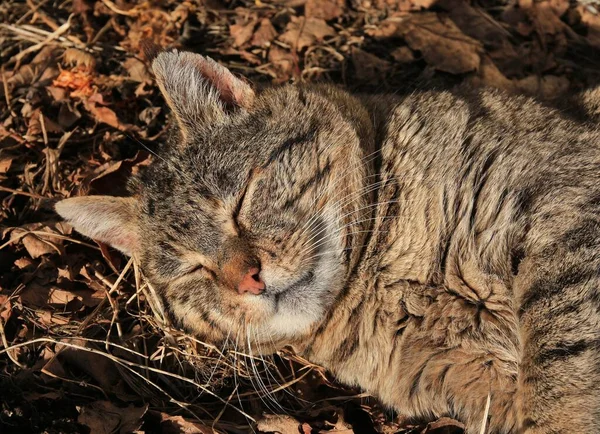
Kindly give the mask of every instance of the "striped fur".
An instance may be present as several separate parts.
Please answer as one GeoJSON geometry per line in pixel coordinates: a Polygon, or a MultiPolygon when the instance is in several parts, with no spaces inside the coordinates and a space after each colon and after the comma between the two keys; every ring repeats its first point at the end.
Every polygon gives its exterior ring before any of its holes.
{"type": "MultiPolygon", "coordinates": [[[[216,343],[233,333],[236,340],[256,342],[266,352],[288,345],[311,360],[327,367],[343,382],[361,387],[401,414],[426,419],[447,415],[463,420],[469,433],[479,432],[488,396],[490,401],[488,433],[600,433],[600,131],[591,121],[577,120],[533,100],[489,90],[420,91],[407,96],[353,96],[330,86],[283,86],[254,94],[228,74],[225,84],[243,90],[249,104],[228,105],[218,99],[225,82],[211,83],[206,60],[194,80],[204,80],[195,96],[203,102],[178,100],[178,85],[157,71],[157,78],[185,133],[177,135],[149,170],[132,184],[135,201],[109,216],[67,200],[56,209],[85,234],[91,220],[110,221],[128,214],[128,226],[135,222],[138,244],[121,249],[139,256],[149,278],[160,291],[175,320],[191,331],[216,343]],[[238,295],[218,279],[225,245],[236,236],[259,259],[267,289],[264,295],[238,295]],[[218,117],[186,112],[187,107],[208,107],[218,117]]],[[[199,56],[170,53],[162,56],[161,68],[168,68],[199,56]]],[[[591,91],[583,99],[595,116],[596,102],[591,91]]]]}

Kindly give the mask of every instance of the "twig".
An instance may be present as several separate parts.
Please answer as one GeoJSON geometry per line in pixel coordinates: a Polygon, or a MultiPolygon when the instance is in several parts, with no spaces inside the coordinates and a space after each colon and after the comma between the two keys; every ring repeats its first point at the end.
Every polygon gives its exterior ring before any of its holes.
{"type": "Polygon", "coordinates": [[[44,40],[30,47],[25,50],[14,56],[14,59],[18,65],[23,57],[42,48],[49,43],[56,39],[64,33],[69,29],[71,25],[71,20],[74,14],[71,14],[68,18],[66,22],[53,32],[44,40]]]}

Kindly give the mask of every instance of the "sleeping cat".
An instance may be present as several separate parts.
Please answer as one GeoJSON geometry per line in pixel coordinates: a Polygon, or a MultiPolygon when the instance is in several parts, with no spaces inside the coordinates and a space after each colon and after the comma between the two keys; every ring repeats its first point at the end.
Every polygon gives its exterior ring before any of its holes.
{"type": "Polygon", "coordinates": [[[354,96],[331,85],[274,86],[258,93],[212,59],[188,52],[160,52],[151,64],[159,86],[177,122],[175,134],[149,169],[132,182],[132,197],[76,197],[58,202],[55,210],[82,234],[109,244],[138,259],[173,318],[192,333],[217,344],[229,336],[269,353],[285,346],[332,371],[341,382],[361,387],[404,416],[426,418],[449,415],[464,422],[469,433],[479,432],[489,398],[488,433],[600,433],[600,130],[525,97],[509,96],[493,90],[420,91],[407,96],[354,96]]]}

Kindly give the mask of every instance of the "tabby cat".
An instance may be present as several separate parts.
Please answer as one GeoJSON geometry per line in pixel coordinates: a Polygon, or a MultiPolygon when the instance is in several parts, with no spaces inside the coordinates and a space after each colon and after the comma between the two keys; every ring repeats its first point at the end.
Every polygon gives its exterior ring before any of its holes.
{"type": "Polygon", "coordinates": [[[156,80],[176,120],[176,131],[155,162],[131,183],[131,197],[75,197],[58,202],[55,210],[81,233],[136,257],[173,318],[190,332],[216,344],[230,337],[270,353],[286,345],[310,360],[326,367],[342,382],[362,388],[404,416],[428,419],[448,415],[463,421],[469,433],[478,432],[487,413],[488,433],[600,433],[600,130],[590,122],[577,120],[531,99],[490,90],[419,91],[405,96],[355,96],[330,85],[286,85],[257,92],[213,60],[193,53],[173,51],[159,53],[152,64],[156,80]]]}

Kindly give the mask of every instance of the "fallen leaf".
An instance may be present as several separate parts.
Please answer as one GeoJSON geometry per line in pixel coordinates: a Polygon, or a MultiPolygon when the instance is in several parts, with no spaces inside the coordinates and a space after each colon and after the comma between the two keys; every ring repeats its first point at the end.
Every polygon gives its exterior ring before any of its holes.
{"type": "Polygon", "coordinates": [[[270,20],[265,18],[261,21],[259,26],[253,36],[251,41],[251,45],[255,46],[264,47],[269,46],[272,41],[274,40],[277,35],[277,33],[270,20]]]}
{"type": "Polygon", "coordinates": [[[181,416],[172,416],[165,413],[160,413],[161,420],[160,425],[160,432],[163,434],[213,434],[214,432],[211,428],[186,419],[181,416]]]}
{"type": "Polygon", "coordinates": [[[426,428],[422,432],[422,434],[462,434],[464,430],[465,426],[461,423],[453,419],[446,417],[442,417],[436,421],[428,424],[426,428]]]}
{"type": "Polygon", "coordinates": [[[84,51],[74,48],[69,48],[64,51],[63,57],[63,62],[68,65],[72,67],[79,67],[85,70],[91,71],[95,69],[96,63],[95,57],[88,53],[84,51]]]}
{"type": "Polygon", "coordinates": [[[11,166],[14,159],[13,157],[6,157],[0,159],[0,174],[5,174],[9,171],[11,166]]]}
{"type": "Polygon", "coordinates": [[[65,376],[64,372],[68,369],[76,369],[90,376],[105,392],[114,394],[125,397],[130,397],[126,392],[123,378],[114,362],[108,358],[96,353],[82,349],[91,347],[90,343],[81,339],[69,339],[67,342],[83,348],[79,349],[68,346],[57,344],[55,349],[57,353],[42,369],[57,376],[65,376]]]}
{"type": "Polygon", "coordinates": [[[248,22],[243,24],[234,24],[230,26],[230,34],[233,38],[233,47],[240,47],[250,41],[253,35],[257,22],[256,20],[252,20],[248,22]]]}
{"type": "Polygon", "coordinates": [[[465,73],[476,70],[480,64],[480,56],[483,52],[483,47],[480,42],[464,34],[449,18],[441,17],[434,13],[425,13],[413,15],[393,17],[385,21],[380,28],[369,33],[376,38],[403,37],[411,49],[420,51],[428,64],[438,70],[455,74],[465,73]]]}
{"type": "Polygon", "coordinates": [[[67,69],[61,71],[57,78],[53,82],[53,86],[70,90],[72,97],[77,96],[91,96],[95,91],[93,87],[94,78],[91,72],[82,68],[75,68],[71,70],[67,69]]]}
{"type": "Polygon", "coordinates": [[[141,407],[136,407],[133,405],[123,408],[118,407],[112,403],[107,401],[96,401],[81,408],[81,412],[77,420],[81,424],[86,425],[95,434],[115,434],[113,433],[127,434],[131,433],[139,429],[143,423],[142,419],[148,408],[148,403],[141,407]]]}
{"type": "Polygon", "coordinates": [[[301,423],[293,417],[285,415],[279,415],[265,414],[262,419],[257,421],[257,427],[260,432],[282,434],[298,434],[300,431],[301,423]]]}
{"type": "Polygon", "coordinates": [[[367,82],[377,81],[378,82],[383,79],[390,68],[390,63],[356,47],[352,47],[351,56],[353,65],[355,69],[357,78],[362,81],[367,82]]]}
{"type": "Polygon", "coordinates": [[[97,168],[82,182],[81,189],[82,193],[106,194],[117,195],[127,193],[126,186],[126,181],[133,175],[138,174],[141,168],[150,164],[151,158],[149,152],[143,150],[138,152],[131,158],[118,161],[110,161],[97,168]]]}
{"type": "Polygon", "coordinates": [[[400,47],[396,48],[390,53],[396,62],[401,63],[410,63],[415,61],[415,56],[413,52],[409,47],[405,46],[400,47]]]}
{"type": "Polygon", "coordinates": [[[11,240],[19,240],[33,259],[39,258],[41,256],[54,253],[61,253],[62,241],[59,239],[50,235],[44,237],[43,232],[47,232],[51,234],[59,232],[41,223],[34,223],[15,228],[11,232],[11,240]],[[30,231],[35,231],[37,234],[29,234],[30,231]]]}
{"type": "Polygon", "coordinates": [[[137,82],[151,82],[152,78],[145,64],[141,61],[133,57],[129,57],[123,62],[123,66],[126,70],[128,74],[131,79],[137,82]]]}
{"type": "Polygon", "coordinates": [[[269,49],[268,60],[273,65],[274,75],[281,82],[287,80],[294,75],[295,69],[295,59],[292,53],[278,46],[274,45],[269,49]]]}
{"type": "Polygon", "coordinates": [[[12,306],[8,295],[0,294],[0,318],[3,322],[3,324],[6,324],[9,319],[10,319],[12,311],[12,306]]]}
{"type": "Polygon", "coordinates": [[[283,33],[278,39],[288,44],[298,50],[302,50],[302,49],[323,41],[326,37],[335,35],[335,30],[326,23],[323,19],[298,17],[293,17],[286,27],[285,33],[283,33]]]}
{"type": "Polygon", "coordinates": [[[308,18],[319,18],[325,20],[331,20],[337,18],[342,15],[345,4],[345,0],[307,0],[305,7],[305,16],[308,18]]]}

